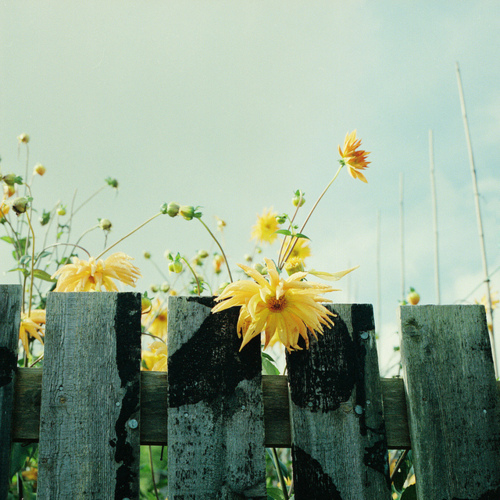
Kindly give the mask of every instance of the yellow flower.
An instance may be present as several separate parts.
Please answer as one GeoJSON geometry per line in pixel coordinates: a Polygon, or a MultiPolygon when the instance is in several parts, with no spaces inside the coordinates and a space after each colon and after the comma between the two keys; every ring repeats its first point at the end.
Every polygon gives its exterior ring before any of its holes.
{"type": "Polygon", "coordinates": [[[158,298],[153,301],[150,311],[142,316],[142,323],[146,330],[146,331],[155,336],[166,340],[167,336],[167,307],[166,303],[158,298]]]}
{"type": "Polygon", "coordinates": [[[24,479],[28,481],[37,481],[38,469],[34,467],[30,467],[30,468],[25,470],[21,473],[24,479]]]}
{"type": "Polygon", "coordinates": [[[263,215],[258,216],[257,223],[253,226],[251,235],[251,239],[255,239],[261,242],[266,242],[272,244],[277,238],[277,234],[275,233],[279,228],[276,218],[277,213],[272,211],[272,207],[271,209],[265,209],[262,214],[263,215]]]}
{"type": "Polygon", "coordinates": [[[297,257],[290,257],[286,262],[284,266],[285,271],[286,271],[289,276],[297,272],[304,272],[305,268],[304,267],[304,262],[301,258],[297,257]]]}
{"type": "Polygon", "coordinates": [[[26,354],[29,352],[29,341],[28,337],[35,338],[43,344],[42,336],[44,335],[44,326],[46,322],[46,310],[37,309],[31,310],[30,314],[24,313],[21,314],[21,319],[19,336],[26,354]]]}
{"type": "Polygon", "coordinates": [[[224,262],[224,259],[222,255],[218,254],[217,253],[214,257],[213,262],[213,267],[216,274],[220,274],[221,272],[221,267],[224,262]]]}
{"type": "Polygon", "coordinates": [[[148,349],[142,351],[142,359],[146,366],[146,370],[151,371],[167,371],[167,366],[168,356],[167,345],[163,342],[159,341],[155,341],[150,344],[148,349]]]}
{"type": "MultiPolygon", "coordinates": [[[[311,255],[311,250],[309,244],[309,240],[305,238],[297,238],[294,246],[289,258],[297,258],[303,260],[311,255]]],[[[290,241],[290,237],[286,237],[285,240],[284,246],[285,252],[289,247],[290,241]]]]}
{"type": "Polygon", "coordinates": [[[46,170],[46,168],[41,164],[39,163],[35,165],[33,173],[42,176],[45,174],[46,170]]]}
{"type": "Polygon", "coordinates": [[[128,285],[135,287],[135,281],[141,276],[138,268],[134,266],[129,262],[132,258],[121,252],[110,255],[104,262],[101,258],[97,261],[91,256],[87,262],[76,257],[72,257],[73,264],[68,264],[56,271],[52,277],[53,278],[59,275],[57,286],[54,291],[59,292],[73,292],[96,291],[119,291],[113,279],[118,280],[128,285]]]}
{"type": "Polygon", "coordinates": [[[265,259],[269,277],[269,281],[254,269],[241,264],[239,265],[253,280],[243,280],[228,285],[216,301],[221,302],[213,308],[211,312],[217,312],[236,306],[241,306],[237,327],[238,335],[243,337],[241,348],[263,331],[265,332],[265,346],[269,344],[275,334],[289,351],[302,348],[298,347],[299,335],[305,340],[306,349],[309,345],[309,332],[316,338],[316,332],[323,333],[323,325],[334,326],[330,316],[336,316],[323,306],[320,302],[332,302],[319,295],[335,290],[331,287],[319,283],[302,281],[307,276],[307,272],[298,272],[284,280],[279,275],[275,265],[271,260],[265,259]]]}
{"type": "Polygon", "coordinates": [[[338,146],[339,153],[342,158],[343,163],[347,165],[349,173],[353,178],[357,178],[366,183],[368,182],[361,171],[367,168],[370,162],[366,160],[369,153],[363,150],[358,150],[361,144],[361,139],[356,139],[356,129],[352,132],[347,134],[344,143],[344,151],[338,146]]]}

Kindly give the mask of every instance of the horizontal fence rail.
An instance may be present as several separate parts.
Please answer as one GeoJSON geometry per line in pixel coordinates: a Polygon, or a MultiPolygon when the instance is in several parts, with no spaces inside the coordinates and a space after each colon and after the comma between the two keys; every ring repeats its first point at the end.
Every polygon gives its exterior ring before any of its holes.
{"type": "Polygon", "coordinates": [[[19,368],[15,367],[20,313],[20,286],[0,286],[0,461],[0,498],[5,498],[9,442],[39,442],[38,498],[139,498],[139,445],[168,445],[169,500],[266,498],[264,467],[264,447],[291,447],[296,500],[320,498],[377,500],[391,498],[386,449],[412,448],[418,499],[500,498],[500,383],[495,380],[484,307],[480,306],[401,306],[400,312],[403,379],[384,379],[379,376],[372,306],[364,304],[328,304],[336,323],[311,343],[311,349],[287,354],[288,376],[261,376],[260,343],[256,338],[240,352],[236,329],[237,309],[211,315],[212,297],[172,297],[169,302],[168,373],[140,371],[140,295],[131,293],[48,294],[44,368],[19,368]]]}

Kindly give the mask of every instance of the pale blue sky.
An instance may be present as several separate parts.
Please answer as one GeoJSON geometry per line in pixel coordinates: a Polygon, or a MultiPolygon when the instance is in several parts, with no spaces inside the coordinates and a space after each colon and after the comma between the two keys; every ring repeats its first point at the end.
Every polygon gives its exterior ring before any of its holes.
{"type": "MultiPolygon", "coordinates": [[[[490,272],[500,267],[498,219],[500,137],[500,4],[496,1],[433,2],[367,1],[179,1],[156,2],[0,2],[0,166],[2,173],[24,173],[24,156],[18,157],[17,134],[30,133],[30,168],[39,161],[48,168],[45,176],[34,183],[35,206],[48,209],[59,199],[69,205],[75,188],[80,202],[102,185],[104,177],[116,177],[120,183],[119,195],[101,194],[75,219],[75,236],[94,224],[99,216],[113,220],[112,242],[155,213],[165,200],[202,206],[206,222],[215,226],[215,214],[226,221],[225,246],[233,266],[254,247],[248,238],[257,213],[272,205],[278,212],[291,211],[291,193],[301,187],[310,206],[337,169],[337,146],[348,132],[356,128],[371,159],[366,185],[342,173],[307,227],[313,251],[310,267],[331,272],[361,264],[349,280],[344,280],[333,300],[376,303],[376,237],[377,211],[381,217],[382,279],[381,333],[386,354],[397,341],[397,308],[401,287],[399,229],[399,177],[404,173],[405,199],[405,283],[418,289],[424,303],[435,303],[432,213],[430,188],[428,134],[433,129],[438,202],[442,303],[453,303],[466,297],[483,279],[470,172],[454,64],[460,64],[478,177],[490,272]]],[[[119,247],[134,257],[143,274],[139,290],[161,280],[141,254],[148,249],[162,266],[165,248],[190,255],[197,249],[212,247],[199,223],[160,218],[119,247]]],[[[93,255],[102,250],[102,238],[92,237],[82,240],[93,255]]],[[[0,272],[9,269],[8,255],[2,246],[0,272]]],[[[494,291],[500,289],[500,271],[492,277],[494,291]]],[[[275,259],[277,250],[271,247],[264,255],[275,259]]],[[[469,301],[485,292],[478,290],[469,301]]]]}

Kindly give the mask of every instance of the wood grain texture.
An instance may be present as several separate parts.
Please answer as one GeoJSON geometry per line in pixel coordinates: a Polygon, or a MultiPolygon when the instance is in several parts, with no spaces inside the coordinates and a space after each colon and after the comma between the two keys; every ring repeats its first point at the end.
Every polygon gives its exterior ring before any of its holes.
{"type": "Polygon", "coordinates": [[[260,343],[258,338],[239,352],[240,341],[236,334],[237,308],[211,315],[214,303],[211,297],[170,297],[168,305],[168,357],[169,406],[168,417],[168,472],[169,500],[194,499],[241,499],[245,498],[265,499],[264,413],[262,400],[260,343]]]}
{"type": "Polygon", "coordinates": [[[11,435],[11,425],[14,400],[14,390],[15,374],[17,366],[18,348],[22,301],[22,289],[20,285],[0,285],[0,499],[7,498],[7,494],[10,477],[9,476],[11,435]]]}
{"type": "Polygon", "coordinates": [[[50,293],[48,299],[45,350],[40,422],[38,499],[72,498],[83,499],[139,498],[140,395],[140,323],[141,305],[140,294],[130,293],[50,293]]]}
{"type": "Polygon", "coordinates": [[[322,499],[341,500],[373,500],[390,498],[390,488],[385,428],[382,405],[372,306],[361,304],[335,304],[327,307],[337,315],[334,328],[325,328],[324,335],[318,335],[318,341],[312,341],[309,350],[295,351],[287,355],[292,435],[292,449],[295,496],[296,500],[322,499]]]}
{"type": "Polygon", "coordinates": [[[401,349],[410,431],[417,482],[417,496],[419,500],[438,499],[500,499],[500,436],[499,405],[484,307],[478,305],[452,306],[401,306],[400,311],[402,338],[401,349]]]}

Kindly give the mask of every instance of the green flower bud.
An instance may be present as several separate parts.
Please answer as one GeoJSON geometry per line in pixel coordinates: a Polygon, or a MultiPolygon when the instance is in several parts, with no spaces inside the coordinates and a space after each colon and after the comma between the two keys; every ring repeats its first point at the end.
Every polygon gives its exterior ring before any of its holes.
{"type": "Polygon", "coordinates": [[[151,257],[151,256],[150,252],[146,251],[143,254],[144,258],[146,259],[150,259],[151,257]]]}
{"type": "Polygon", "coordinates": [[[117,189],[119,184],[117,180],[109,177],[105,179],[106,183],[111,187],[117,189]]]}
{"type": "Polygon", "coordinates": [[[205,250],[201,250],[199,251],[198,252],[198,257],[202,258],[203,259],[208,257],[209,255],[209,253],[205,250]]]}
{"type": "Polygon", "coordinates": [[[294,197],[292,200],[293,205],[296,207],[301,207],[303,206],[305,202],[305,198],[304,197],[305,193],[299,190],[298,190],[294,193],[294,197]]]}
{"type": "Polygon", "coordinates": [[[276,216],[276,220],[278,223],[279,224],[284,224],[286,221],[286,214],[282,214],[284,215],[280,215],[276,216]]]}
{"type": "Polygon", "coordinates": [[[59,216],[63,216],[66,215],[66,207],[62,205],[57,209],[57,213],[59,216]]]}
{"type": "Polygon", "coordinates": [[[195,215],[195,208],[192,206],[180,206],[179,211],[180,215],[186,220],[192,220],[195,215]]]}
{"type": "Polygon", "coordinates": [[[181,273],[183,270],[183,266],[181,262],[179,261],[174,261],[169,264],[168,268],[170,272],[179,273],[181,273]]]}
{"type": "Polygon", "coordinates": [[[253,266],[254,269],[262,275],[266,275],[267,274],[267,270],[265,266],[260,263],[255,263],[253,266]]]}
{"type": "Polygon", "coordinates": [[[50,220],[50,212],[48,212],[44,210],[41,217],[39,217],[39,221],[42,226],[47,225],[50,220]]]}
{"type": "Polygon", "coordinates": [[[20,134],[17,138],[20,143],[28,143],[30,139],[29,135],[25,133],[21,134],[20,134]]]}
{"type": "Polygon", "coordinates": [[[111,229],[112,225],[111,221],[109,219],[105,219],[105,218],[103,219],[99,219],[99,226],[102,230],[107,231],[108,231],[111,229]]]}
{"type": "Polygon", "coordinates": [[[244,256],[244,260],[247,262],[252,262],[253,260],[252,256],[248,254],[245,254],[244,256]]]}
{"type": "Polygon", "coordinates": [[[18,215],[25,213],[29,202],[29,199],[25,197],[18,197],[12,201],[12,207],[15,213],[18,215]]]}
{"type": "Polygon", "coordinates": [[[2,177],[2,180],[9,186],[13,186],[16,184],[22,184],[22,177],[16,175],[12,173],[6,175],[2,177]]]}
{"type": "Polygon", "coordinates": [[[175,202],[169,202],[164,213],[167,213],[170,217],[174,217],[178,215],[179,213],[179,205],[175,202]]]}
{"type": "Polygon", "coordinates": [[[166,282],[165,282],[161,285],[160,289],[163,293],[167,293],[170,289],[170,285],[166,282]]]}
{"type": "Polygon", "coordinates": [[[156,293],[160,290],[159,289],[158,285],[154,284],[150,286],[150,290],[154,293],[156,293]]]}

